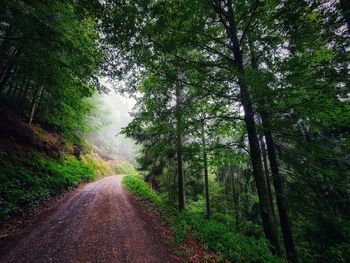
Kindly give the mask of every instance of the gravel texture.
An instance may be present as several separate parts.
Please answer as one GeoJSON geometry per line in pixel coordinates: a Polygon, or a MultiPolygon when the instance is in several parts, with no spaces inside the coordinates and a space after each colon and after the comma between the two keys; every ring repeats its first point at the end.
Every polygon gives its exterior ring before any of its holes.
{"type": "Polygon", "coordinates": [[[163,241],[159,228],[154,220],[149,220],[141,204],[136,199],[123,191],[121,184],[121,176],[113,175],[85,185],[69,194],[50,209],[46,211],[36,220],[22,229],[0,241],[0,262],[8,263],[13,262],[39,263],[44,262],[57,262],[61,263],[70,262],[78,263],[101,262],[178,262],[171,253],[171,249],[163,241]]]}

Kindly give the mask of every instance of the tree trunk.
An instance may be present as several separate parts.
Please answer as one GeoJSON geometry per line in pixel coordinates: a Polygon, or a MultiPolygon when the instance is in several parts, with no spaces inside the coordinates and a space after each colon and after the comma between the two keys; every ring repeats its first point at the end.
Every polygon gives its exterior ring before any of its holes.
{"type": "Polygon", "coordinates": [[[45,91],[43,87],[40,92],[40,96],[37,102],[37,112],[39,117],[42,117],[42,115],[44,111],[42,108],[43,108],[42,106],[44,105],[45,91]]]}
{"type": "Polygon", "coordinates": [[[277,224],[275,208],[273,200],[273,196],[271,186],[269,171],[268,166],[266,152],[266,146],[263,138],[261,138],[260,141],[262,156],[264,168],[267,185],[268,192],[271,205],[271,207],[275,224],[277,224]]]}
{"type": "Polygon", "coordinates": [[[31,110],[29,121],[29,125],[31,125],[33,120],[36,108],[37,100],[38,98],[37,97],[40,90],[40,88],[38,88],[35,90],[35,94],[34,92],[31,105],[31,110]]]}
{"type": "Polygon", "coordinates": [[[31,108],[31,112],[29,121],[29,125],[31,125],[33,120],[34,115],[36,106],[36,101],[34,101],[31,108]]]}
{"type": "Polygon", "coordinates": [[[207,153],[205,137],[205,124],[203,120],[202,136],[202,140],[203,158],[204,172],[205,188],[206,206],[206,213],[207,219],[210,219],[211,215],[210,199],[209,192],[208,172],[207,153]]]}
{"type": "MultiPolygon", "coordinates": [[[[282,179],[279,173],[279,168],[275,151],[273,139],[269,122],[269,118],[266,112],[263,111],[260,113],[261,117],[261,123],[264,129],[264,134],[266,141],[266,145],[271,169],[272,179],[275,190],[277,207],[278,211],[283,238],[288,260],[291,262],[297,262],[297,255],[292,234],[291,225],[289,219],[285,202],[284,190],[283,188],[282,179]]],[[[252,63],[252,68],[258,69],[258,62],[255,56],[254,51],[251,59],[252,63]]],[[[261,145],[263,150],[264,160],[265,165],[267,164],[265,148],[265,144],[263,138],[261,140],[261,145]]],[[[269,189],[272,207],[274,210],[272,198],[271,189],[269,189]]],[[[263,100],[263,107],[267,106],[266,100],[263,100]]],[[[251,43],[249,48],[253,49],[253,45],[251,43]]],[[[268,187],[270,185],[269,180],[267,176],[268,187]]],[[[268,171],[266,165],[264,170],[268,171]]],[[[276,218],[274,222],[277,222],[276,218]]]]}
{"type": "Polygon", "coordinates": [[[230,168],[230,170],[229,175],[231,187],[232,193],[232,199],[234,203],[235,224],[236,226],[236,228],[239,224],[240,214],[239,201],[239,193],[238,191],[239,187],[236,187],[234,176],[235,174],[233,170],[232,172],[230,168]]]}
{"type": "Polygon", "coordinates": [[[19,93],[18,94],[16,101],[16,102],[21,104],[22,108],[24,106],[22,105],[24,100],[24,98],[26,95],[28,90],[29,84],[29,78],[26,78],[25,82],[23,86],[23,88],[21,88],[19,93]]]}
{"type": "Polygon", "coordinates": [[[288,260],[291,262],[296,262],[298,261],[293,238],[291,226],[287,210],[286,202],[283,185],[282,179],[279,172],[279,168],[273,139],[270,127],[268,115],[264,111],[261,115],[264,132],[266,140],[267,150],[270,163],[272,177],[276,195],[276,200],[283,237],[288,260]]]}
{"type": "Polygon", "coordinates": [[[171,192],[172,186],[172,175],[170,171],[167,171],[168,175],[168,202],[170,203],[172,199],[172,190],[171,192]]]}
{"type": "Polygon", "coordinates": [[[2,72],[0,78],[0,91],[3,90],[3,89],[5,86],[10,75],[8,72],[10,71],[10,70],[7,65],[2,72]]]}
{"type": "Polygon", "coordinates": [[[267,186],[263,170],[260,147],[254,118],[254,112],[249,91],[243,79],[244,72],[243,57],[243,53],[240,47],[240,43],[238,39],[236,23],[233,8],[232,0],[227,0],[227,11],[219,8],[221,11],[227,14],[220,13],[221,18],[227,17],[227,23],[223,23],[231,42],[234,56],[234,64],[239,73],[238,79],[238,83],[240,90],[240,100],[242,104],[244,112],[244,119],[248,135],[248,139],[250,148],[250,156],[253,169],[253,174],[257,189],[259,199],[260,211],[265,235],[272,245],[272,251],[275,255],[280,253],[280,249],[278,237],[275,228],[270,200],[268,194],[267,186]]]}
{"type": "Polygon", "coordinates": [[[178,192],[179,202],[179,210],[181,211],[185,209],[185,198],[184,177],[183,156],[183,150],[182,125],[181,106],[181,96],[179,87],[176,87],[176,135],[177,139],[176,143],[177,153],[177,164],[178,182],[178,186],[179,194],[178,192]]]}
{"type": "Polygon", "coordinates": [[[4,67],[4,68],[1,73],[0,78],[0,91],[4,89],[7,84],[7,83],[11,76],[12,75],[11,72],[15,64],[16,58],[18,57],[19,53],[20,52],[16,49],[14,49],[4,67]]]}
{"type": "Polygon", "coordinates": [[[254,119],[254,115],[252,107],[252,103],[250,101],[250,97],[246,89],[245,85],[241,82],[241,89],[242,103],[244,110],[245,116],[245,120],[250,148],[250,154],[253,170],[254,179],[256,184],[259,200],[261,217],[262,217],[264,231],[266,238],[270,241],[274,248],[273,252],[276,254],[280,253],[279,243],[274,222],[273,217],[272,209],[268,193],[267,185],[264,174],[262,164],[260,148],[259,142],[257,137],[257,133],[254,119]]]}

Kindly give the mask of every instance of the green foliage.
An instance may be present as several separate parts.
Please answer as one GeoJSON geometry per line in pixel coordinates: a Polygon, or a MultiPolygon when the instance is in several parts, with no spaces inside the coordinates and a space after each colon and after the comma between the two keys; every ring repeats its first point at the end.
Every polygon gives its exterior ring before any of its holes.
{"type": "Polygon", "coordinates": [[[37,1],[30,1],[6,0],[1,3],[0,27],[1,35],[0,42],[1,72],[0,95],[6,102],[11,105],[24,117],[29,120],[33,112],[33,121],[45,127],[59,132],[72,142],[77,142],[86,128],[84,117],[90,110],[92,106],[85,98],[90,97],[96,90],[101,88],[96,76],[103,57],[102,51],[98,46],[98,35],[96,22],[90,13],[85,9],[83,4],[76,1],[51,1],[47,2],[37,1]]]}
{"type": "Polygon", "coordinates": [[[129,174],[123,177],[123,186],[131,193],[140,196],[146,200],[152,203],[159,204],[161,203],[161,198],[153,191],[150,188],[140,177],[130,174],[129,174]]]}
{"type": "Polygon", "coordinates": [[[100,158],[96,158],[89,154],[87,154],[82,157],[83,161],[94,169],[99,176],[111,174],[113,173],[113,169],[111,167],[107,162],[100,158]]]}
{"type": "MultiPolygon", "coordinates": [[[[273,227],[284,234],[285,244],[294,242],[302,261],[313,262],[346,261],[349,254],[350,227],[349,162],[350,129],[349,84],[350,33],[349,10],[345,0],[333,1],[268,0],[214,1],[191,0],[87,1],[35,1],[3,0],[0,16],[0,94],[2,101],[15,106],[25,119],[34,111],[34,121],[65,135],[71,142],[78,143],[85,128],[83,116],[93,107],[84,99],[100,88],[96,77],[102,57],[101,46],[106,48],[105,72],[114,78],[123,78],[127,85],[120,85],[119,89],[137,97],[134,119],[122,132],[143,146],[138,166],[153,187],[158,190],[168,205],[173,207],[182,193],[177,187],[177,167],[183,167],[188,211],[175,216],[174,230],[185,239],[188,228],[203,242],[229,257],[239,247],[251,261],[267,261],[264,242],[254,243],[251,239],[262,237],[263,228],[267,237],[273,237],[273,227]],[[203,170],[208,170],[213,178],[210,183],[210,195],[214,221],[206,222],[199,216],[205,208],[203,170]],[[259,207],[264,208],[270,219],[262,216],[259,207]],[[250,238],[229,233],[225,227],[250,238]],[[203,230],[199,231],[197,222],[203,223],[203,230]],[[280,211],[285,220],[277,220],[280,211]],[[248,246],[252,246],[253,255],[249,254],[248,246]],[[215,237],[224,239],[215,244],[215,237]],[[273,213],[272,205],[279,208],[273,213]],[[292,221],[293,231],[287,224],[292,221]]],[[[59,182],[47,180],[52,187],[77,184],[72,171],[80,167],[72,160],[67,159],[65,168],[42,160],[34,167],[62,175],[59,182]]],[[[27,184],[23,188],[41,184],[47,174],[37,177],[30,173],[34,162],[19,166],[19,173],[27,184]]],[[[132,192],[147,196],[152,201],[150,190],[136,177],[124,180],[132,192]]],[[[136,175],[136,170],[123,164],[116,168],[117,173],[136,175]]],[[[42,200],[51,193],[43,186],[35,191],[42,200]]],[[[17,195],[25,199],[32,192],[24,190],[17,195]]],[[[90,164],[103,173],[105,169],[93,163],[90,164]]],[[[285,245],[291,261],[292,248],[285,245]]],[[[18,205],[8,202],[8,210],[18,205]]],[[[3,171],[11,164],[3,162],[3,171]]],[[[237,255],[236,261],[243,260],[242,255],[237,255]]],[[[270,238],[271,243],[279,243],[274,238],[270,238]]]]}
{"type": "MultiPolygon", "coordinates": [[[[345,261],[350,238],[349,151],[350,126],[349,89],[349,39],[350,28],[348,6],[344,0],[331,2],[290,0],[282,1],[257,1],[253,0],[227,1],[144,0],[140,1],[126,1],[117,6],[106,5],[108,15],[101,20],[108,40],[118,51],[112,61],[118,63],[117,71],[131,84],[121,89],[139,97],[134,119],[123,132],[143,146],[139,163],[149,182],[166,198],[168,203],[176,207],[177,195],[182,195],[177,183],[177,167],[184,167],[186,196],[189,211],[196,206],[196,211],[204,208],[203,163],[202,150],[207,152],[209,169],[216,183],[209,186],[214,214],[219,214],[218,219],[239,232],[261,238],[264,228],[265,236],[273,237],[273,233],[266,233],[269,224],[286,239],[285,246],[290,261],[294,261],[294,246],[298,251],[300,261],[311,262],[345,261]],[[265,220],[259,207],[264,207],[271,220],[265,220]],[[176,132],[180,133],[183,145],[179,146],[176,132]],[[228,221],[223,214],[232,218],[228,221]],[[288,220],[294,228],[289,227],[288,220]]],[[[275,238],[270,238],[271,243],[278,243],[275,238]]]]}
{"type": "Polygon", "coordinates": [[[156,207],[170,224],[178,242],[184,242],[187,238],[187,234],[189,233],[204,245],[209,248],[219,253],[224,259],[231,260],[235,262],[281,262],[281,260],[272,256],[266,241],[262,239],[258,240],[252,237],[249,237],[231,232],[225,224],[221,223],[214,219],[210,220],[205,219],[203,215],[195,210],[195,206],[184,212],[180,213],[176,212],[166,205],[160,195],[151,189],[147,183],[140,177],[131,175],[123,176],[123,186],[131,193],[139,196],[156,207]]]}
{"type": "Polygon", "coordinates": [[[209,248],[220,253],[224,258],[229,259],[235,262],[281,262],[281,260],[272,256],[268,246],[268,241],[261,239],[257,239],[231,232],[225,224],[219,222],[214,219],[208,220],[203,217],[203,215],[188,210],[188,211],[183,212],[174,217],[173,225],[173,229],[179,241],[183,242],[186,238],[187,232],[188,231],[198,240],[203,244],[209,248]]]}
{"type": "Polygon", "coordinates": [[[134,166],[127,162],[121,162],[115,166],[115,172],[118,174],[126,175],[130,175],[137,176],[138,174],[137,170],[134,167],[134,166]]]}
{"type": "Polygon", "coordinates": [[[37,206],[40,202],[47,201],[54,196],[75,187],[80,183],[90,181],[97,177],[97,173],[92,165],[86,162],[78,160],[71,156],[67,156],[60,160],[48,159],[40,154],[35,152],[30,153],[26,156],[16,156],[0,151],[0,220],[4,220],[8,218],[21,210],[37,206]]]}

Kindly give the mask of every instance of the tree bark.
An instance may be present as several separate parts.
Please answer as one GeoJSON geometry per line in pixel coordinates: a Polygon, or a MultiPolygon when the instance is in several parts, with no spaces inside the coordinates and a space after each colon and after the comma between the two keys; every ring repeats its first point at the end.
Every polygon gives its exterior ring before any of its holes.
{"type": "Polygon", "coordinates": [[[177,164],[178,182],[178,186],[179,194],[178,192],[179,204],[179,210],[181,211],[185,209],[185,196],[184,177],[183,156],[183,145],[182,126],[181,105],[181,99],[180,88],[176,86],[176,134],[177,142],[176,140],[177,156],[177,164]]]}
{"type": "Polygon", "coordinates": [[[2,71],[0,77],[0,91],[4,89],[7,84],[8,80],[10,79],[12,70],[15,64],[16,59],[19,55],[19,51],[16,49],[14,49],[11,54],[2,71]]]}
{"type": "MultiPolygon", "coordinates": [[[[296,252],[290,223],[287,211],[282,180],[279,171],[279,167],[275,150],[274,145],[274,141],[272,136],[271,129],[269,121],[269,117],[265,111],[260,111],[261,119],[261,123],[264,129],[264,134],[266,141],[266,146],[268,154],[268,158],[270,163],[272,179],[275,191],[276,197],[276,201],[284,243],[285,249],[286,249],[287,257],[290,262],[296,262],[298,261],[296,252]]],[[[266,156],[265,145],[263,138],[261,140],[261,144],[263,155],[268,186],[270,195],[270,198],[274,216],[275,218],[275,214],[272,197],[272,193],[268,176],[268,172],[266,156]]],[[[258,62],[255,56],[254,51],[251,59],[252,69],[258,69],[258,62]]],[[[263,107],[267,106],[266,100],[263,100],[263,107]]],[[[251,43],[250,47],[253,51],[253,46],[251,43]]],[[[277,222],[276,217],[274,222],[277,222]]]]}
{"type": "Polygon", "coordinates": [[[249,95],[244,84],[241,83],[241,87],[242,103],[244,109],[246,126],[248,135],[248,139],[250,147],[250,156],[253,168],[253,173],[257,189],[259,199],[260,207],[261,219],[262,217],[264,231],[266,238],[270,241],[274,248],[273,251],[275,254],[279,254],[280,250],[279,243],[274,222],[273,217],[272,209],[268,193],[267,185],[264,174],[262,164],[260,148],[259,142],[257,137],[257,133],[254,119],[254,115],[249,95]]]}
{"type": "Polygon", "coordinates": [[[19,103],[21,100],[23,94],[27,88],[29,81],[27,77],[22,86],[21,87],[18,92],[16,98],[16,103],[19,103]]]}
{"type": "Polygon", "coordinates": [[[37,102],[37,112],[40,118],[41,116],[42,118],[42,115],[44,111],[42,108],[42,104],[43,106],[44,104],[45,91],[43,87],[42,86],[40,93],[39,98],[37,102]]]}
{"type": "Polygon", "coordinates": [[[206,213],[207,219],[210,219],[211,215],[210,199],[209,192],[208,172],[207,151],[206,147],[205,134],[205,124],[203,120],[202,135],[202,142],[203,156],[204,174],[205,188],[206,206],[206,213]]]}
{"type": "Polygon", "coordinates": [[[223,10],[220,6],[216,6],[215,9],[222,21],[232,45],[232,49],[234,57],[234,64],[239,73],[238,78],[238,83],[240,90],[240,100],[242,104],[244,112],[244,119],[248,135],[248,139],[250,148],[250,156],[253,169],[253,174],[257,189],[259,200],[261,218],[262,218],[264,232],[266,237],[270,242],[272,246],[272,252],[275,254],[280,254],[280,249],[279,242],[273,218],[271,205],[268,194],[267,187],[262,164],[260,147],[255,124],[253,108],[249,91],[244,81],[243,75],[244,75],[243,53],[240,47],[240,43],[238,39],[236,23],[233,8],[232,0],[227,0],[227,11],[223,10]]]}
{"type": "Polygon", "coordinates": [[[260,141],[262,156],[264,168],[266,181],[267,185],[268,192],[271,205],[271,207],[275,224],[277,223],[276,216],[275,208],[273,200],[273,196],[271,186],[270,176],[268,167],[266,150],[266,146],[263,138],[261,138],[260,141]]]}
{"type": "Polygon", "coordinates": [[[31,125],[33,120],[34,115],[36,106],[36,102],[35,100],[33,104],[32,104],[30,117],[29,121],[29,125],[31,125]]]}
{"type": "Polygon", "coordinates": [[[37,100],[39,98],[37,98],[39,91],[40,93],[40,88],[37,88],[35,91],[35,93],[33,95],[31,106],[30,116],[28,124],[31,125],[33,120],[36,108],[37,100]]]}
{"type": "Polygon", "coordinates": [[[232,193],[231,191],[232,197],[232,199],[234,203],[235,224],[237,227],[239,224],[240,215],[239,200],[239,195],[240,193],[238,191],[239,187],[236,187],[236,185],[234,177],[235,173],[234,173],[233,169],[230,168],[229,175],[231,187],[232,193]]]}
{"type": "Polygon", "coordinates": [[[286,199],[285,197],[282,177],[280,175],[275,148],[270,126],[268,115],[264,111],[261,115],[262,119],[262,123],[266,140],[267,150],[271,169],[271,173],[273,178],[273,183],[275,190],[277,207],[278,209],[280,222],[286,251],[288,260],[291,262],[297,262],[298,260],[293,237],[292,232],[292,227],[289,218],[287,210],[286,199]]]}

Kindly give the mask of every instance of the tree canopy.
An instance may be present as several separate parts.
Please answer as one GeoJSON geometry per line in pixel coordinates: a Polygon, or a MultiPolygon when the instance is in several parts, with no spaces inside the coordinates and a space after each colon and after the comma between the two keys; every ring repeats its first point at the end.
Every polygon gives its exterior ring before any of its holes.
{"type": "Polygon", "coordinates": [[[38,122],[45,126],[63,133],[72,138],[77,136],[76,131],[81,130],[83,118],[91,106],[83,99],[92,95],[94,91],[101,88],[98,82],[97,77],[104,54],[98,44],[99,34],[97,30],[96,18],[92,16],[90,12],[76,1],[52,1],[48,2],[40,1],[10,1],[4,0],[1,4],[0,44],[1,68],[0,88],[3,99],[6,103],[17,105],[17,110],[31,122],[38,122]]]}
{"type": "Polygon", "coordinates": [[[105,39],[110,45],[114,64],[110,64],[110,74],[129,78],[130,84],[122,90],[136,95],[138,99],[135,120],[125,129],[125,133],[144,146],[140,164],[148,179],[160,191],[169,193],[169,201],[175,201],[173,194],[177,193],[180,211],[206,194],[207,217],[211,210],[232,214],[236,220],[234,229],[248,233],[253,230],[242,225],[247,221],[263,225],[254,235],[263,236],[270,241],[273,254],[286,254],[289,261],[310,261],[344,260],[349,256],[348,231],[349,215],[346,208],[349,204],[349,161],[348,157],[349,135],[349,29],[347,23],[347,12],[343,2],[339,4],[329,1],[262,1],[256,0],[158,1],[147,0],[143,1],[106,1],[103,6],[108,10],[102,20],[105,39]],[[207,192],[208,170],[212,181],[224,189],[224,195],[216,201],[214,190],[207,192]],[[256,203],[259,207],[260,218],[255,216],[256,203]],[[168,177],[178,176],[178,184],[168,177]],[[280,247],[280,238],[285,246],[280,247]]]}
{"type": "Polygon", "coordinates": [[[111,78],[117,91],[135,97],[137,101],[133,121],[122,131],[142,146],[138,163],[146,181],[166,199],[169,207],[177,207],[183,214],[190,210],[203,217],[224,223],[233,232],[267,241],[272,254],[293,262],[346,262],[350,257],[350,204],[349,157],[350,135],[349,74],[350,40],[349,6],[346,1],[261,0],[172,0],[36,1],[2,0],[0,19],[0,92],[3,102],[18,106],[18,111],[31,122],[37,122],[77,139],[84,123],[84,117],[92,106],[84,99],[103,89],[98,80],[102,74],[111,78]]]}

